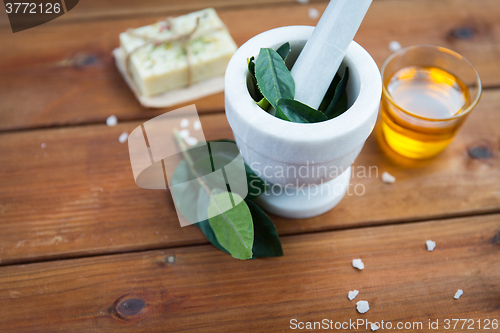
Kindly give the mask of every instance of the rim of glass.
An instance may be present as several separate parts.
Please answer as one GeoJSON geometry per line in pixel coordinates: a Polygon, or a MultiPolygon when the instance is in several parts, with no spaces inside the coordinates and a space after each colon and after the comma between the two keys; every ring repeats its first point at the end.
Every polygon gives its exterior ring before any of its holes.
{"type": "Polygon", "coordinates": [[[445,52],[463,61],[468,64],[475,74],[478,87],[477,95],[473,102],[465,109],[453,116],[448,118],[430,118],[416,114],[400,106],[392,97],[386,88],[385,81],[382,85],[383,95],[394,105],[400,110],[413,117],[429,121],[446,121],[458,119],[466,115],[476,106],[480,99],[482,94],[482,84],[478,73],[474,66],[464,57],[456,52],[444,47],[429,45],[415,45],[406,47],[399,50],[390,55],[384,62],[381,69],[381,75],[383,80],[386,67],[391,60],[400,55],[412,49],[431,49],[438,52],[445,52]]]}

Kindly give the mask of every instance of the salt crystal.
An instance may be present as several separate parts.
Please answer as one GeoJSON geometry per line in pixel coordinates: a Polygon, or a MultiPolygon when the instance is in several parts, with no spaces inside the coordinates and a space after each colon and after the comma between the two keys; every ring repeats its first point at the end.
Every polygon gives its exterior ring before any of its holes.
{"type": "Polygon", "coordinates": [[[107,127],[108,126],[115,126],[117,124],[117,120],[116,116],[112,115],[113,116],[109,116],[106,120],[107,127]]]}
{"type": "Polygon", "coordinates": [[[395,41],[391,41],[389,44],[389,50],[393,52],[395,52],[401,49],[401,46],[399,42],[395,41]]]}
{"type": "Polygon", "coordinates": [[[396,180],[396,178],[388,173],[389,172],[384,172],[382,175],[382,181],[385,183],[394,183],[396,180]]]}
{"type": "Polygon", "coordinates": [[[182,129],[184,130],[179,131],[179,136],[184,139],[190,136],[190,133],[188,129],[182,129]]]}
{"type": "Polygon", "coordinates": [[[369,309],[369,303],[366,301],[358,301],[356,304],[357,311],[360,313],[366,313],[369,309]]]}
{"type": "Polygon", "coordinates": [[[364,264],[361,259],[353,259],[352,264],[354,268],[358,268],[359,270],[363,270],[364,268],[364,264]]]}
{"type": "Polygon", "coordinates": [[[194,122],[193,127],[195,130],[199,130],[201,129],[201,125],[200,120],[199,122],[198,120],[194,122]]]}
{"type": "Polygon", "coordinates": [[[371,330],[374,331],[378,330],[379,329],[379,325],[378,325],[375,323],[371,323],[371,330]]]}
{"type": "Polygon", "coordinates": [[[119,137],[118,141],[121,143],[125,143],[123,142],[127,141],[128,137],[128,133],[127,132],[123,132],[119,137]]]}
{"type": "Polygon", "coordinates": [[[463,294],[463,290],[459,289],[458,290],[454,296],[454,299],[459,299],[463,294]]]}
{"type": "Polygon", "coordinates": [[[295,0],[299,3],[302,4],[308,4],[309,2],[309,0],[295,0]]]}
{"type": "Polygon", "coordinates": [[[45,142],[44,144],[43,142],[41,145],[41,148],[45,148],[46,146],[45,142]]]}
{"type": "Polygon", "coordinates": [[[311,20],[315,20],[318,19],[319,15],[320,15],[318,10],[314,8],[310,8],[308,12],[308,15],[311,20]]]}
{"type": "Polygon", "coordinates": [[[359,291],[357,290],[353,290],[355,291],[349,291],[348,295],[348,299],[351,300],[353,300],[359,293],[359,291]]]}
{"type": "Polygon", "coordinates": [[[186,143],[190,146],[193,146],[197,144],[198,142],[198,140],[194,137],[188,137],[184,139],[186,143]]]}
{"type": "Polygon", "coordinates": [[[184,128],[189,126],[189,120],[185,118],[181,120],[180,125],[181,128],[184,128]]]}
{"type": "Polygon", "coordinates": [[[436,244],[435,242],[431,240],[427,240],[426,242],[427,250],[429,251],[433,251],[434,247],[435,249],[436,244]]]}

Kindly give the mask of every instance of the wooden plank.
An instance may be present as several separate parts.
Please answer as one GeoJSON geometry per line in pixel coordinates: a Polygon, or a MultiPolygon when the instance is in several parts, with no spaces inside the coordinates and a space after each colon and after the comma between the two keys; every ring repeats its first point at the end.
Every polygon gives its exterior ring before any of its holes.
{"type": "MultiPolygon", "coordinates": [[[[395,329],[398,322],[422,323],[422,328],[407,331],[445,332],[446,319],[472,319],[476,331],[480,321],[482,329],[487,320],[500,319],[499,299],[500,287],[498,277],[500,273],[499,214],[459,219],[283,237],[284,257],[243,261],[235,260],[210,246],[202,246],[3,267],[0,271],[0,301],[3,311],[0,321],[2,329],[9,333],[58,331],[89,332],[95,330],[102,332],[252,332],[280,332],[289,330],[291,318],[301,322],[320,322],[324,319],[342,323],[361,319],[373,322],[390,322],[395,329]],[[371,309],[365,314],[359,314],[354,307],[358,300],[368,300],[371,309]],[[353,258],[361,258],[366,266],[362,272],[350,266],[353,258]],[[425,242],[428,238],[437,242],[434,252],[426,251],[425,242]],[[347,300],[347,292],[356,289],[361,292],[354,301],[347,300]],[[439,321],[439,329],[429,330],[429,321],[439,321]],[[457,301],[453,297],[458,288],[464,290],[463,296],[457,301]]],[[[372,332],[364,326],[355,331],[372,332]]],[[[460,322],[455,332],[462,331],[460,322]]]]}
{"type": "MultiPolygon", "coordinates": [[[[79,21],[85,21],[97,19],[113,19],[126,17],[155,16],[161,14],[166,16],[183,14],[189,12],[211,7],[217,10],[232,8],[255,7],[261,7],[277,5],[298,5],[297,0],[213,0],[208,3],[202,0],[171,0],[167,1],[157,0],[144,0],[140,1],[126,0],[87,0],[79,2],[77,7],[68,14],[58,18],[58,23],[63,23],[79,21]]],[[[9,25],[7,15],[2,13],[0,16],[0,25],[9,25]]],[[[328,0],[309,0],[310,3],[324,3],[328,0]]]]}
{"type": "MultiPolygon", "coordinates": [[[[0,134],[0,154],[2,161],[0,168],[0,222],[2,232],[0,236],[0,257],[2,264],[95,254],[150,249],[207,243],[200,231],[194,227],[180,227],[168,192],[139,189],[133,181],[127,145],[118,143],[120,133],[133,130],[140,122],[119,124],[115,127],[89,126],[0,134]],[[47,148],[41,148],[41,143],[45,143],[47,148]]],[[[500,100],[500,90],[485,92],[482,100],[450,147],[437,158],[415,165],[399,165],[382,155],[372,135],[356,162],[349,195],[334,209],[328,213],[314,218],[294,221],[272,217],[281,235],[447,217],[460,216],[500,211],[500,156],[499,152],[500,132],[500,115],[497,111],[500,100]],[[381,182],[380,177],[385,170],[397,177],[396,184],[388,185],[381,182]],[[473,158],[470,152],[483,152],[484,159],[473,158]]],[[[233,136],[223,113],[200,117],[208,140],[227,138],[233,136]]]]}
{"type": "MultiPolygon", "coordinates": [[[[0,38],[2,42],[0,56],[0,130],[4,130],[101,122],[112,113],[120,119],[147,119],[165,111],[143,109],[133,96],[117,71],[110,53],[118,44],[118,34],[128,28],[148,24],[162,18],[163,14],[155,16],[81,22],[59,22],[55,20],[37,28],[14,34],[7,28],[0,28],[0,38]]],[[[500,29],[496,26],[500,19],[500,9],[495,0],[481,0],[481,6],[466,0],[420,0],[416,1],[374,1],[355,39],[368,50],[380,66],[390,53],[388,47],[389,41],[396,40],[404,46],[416,44],[434,44],[451,48],[467,57],[477,68],[485,86],[498,86],[500,82],[500,29]],[[470,29],[470,38],[460,40],[456,32],[459,28],[470,29]]],[[[289,25],[313,25],[317,22],[308,18],[308,8],[313,7],[323,12],[325,6],[324,2],[307,6],[286,4],[267,6],[257,6],[220,10],[219,13],[239,45],[258,33],[277,27],[289,25]]],[[[200,112],[223,111],[223,94],[217,94],[210,97],[195,101],[200,112]]]]}

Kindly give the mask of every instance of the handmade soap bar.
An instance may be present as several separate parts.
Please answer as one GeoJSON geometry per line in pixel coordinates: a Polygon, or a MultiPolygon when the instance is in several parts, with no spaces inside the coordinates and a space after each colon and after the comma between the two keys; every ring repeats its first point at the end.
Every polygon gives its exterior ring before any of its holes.
{"type": "Polygon", "coordinates": [[[223,75],[230,59],[238,47],[235,43],[214,9],[210,8],[132,30],[120,34],[121,49],[127,56],[127,64],[129,72],[140,91],[145,96],[151,96],[188,85],[218,75],[223,75]]]}

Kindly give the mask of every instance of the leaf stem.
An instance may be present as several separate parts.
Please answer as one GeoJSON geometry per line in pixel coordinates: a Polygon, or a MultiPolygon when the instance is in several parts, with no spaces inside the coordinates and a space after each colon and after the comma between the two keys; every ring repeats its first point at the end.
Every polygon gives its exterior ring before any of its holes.
{"type": "Polygon", "coordinates": [[[194,166],[194,162],[191,156],[188,151],[189,148],[187,146],[183,140],[180,136],[178,130],[174,127],[173,131],[177,142],[182,153],[184,158],[189,166],[190,170],[197,181],[200,185],[205,191],[210,198],[212,193],[212,192],[209,187],[203,180],[197,171],[194,166]]]}

